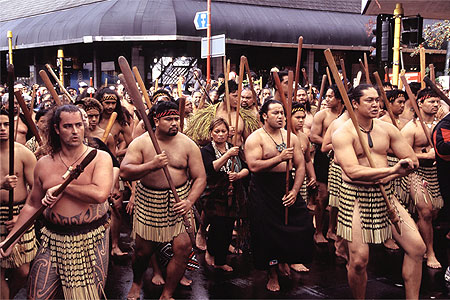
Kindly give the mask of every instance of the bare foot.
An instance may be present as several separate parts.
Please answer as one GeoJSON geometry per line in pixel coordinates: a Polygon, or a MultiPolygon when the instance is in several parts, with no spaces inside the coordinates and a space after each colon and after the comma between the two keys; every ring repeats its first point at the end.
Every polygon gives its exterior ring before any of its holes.
{"type": "Polygon", "coordinates": [[[280,291],[280,286],[278,280],[278,276],[276,274],[276,270],[275,272],[275,276],[269,275],[269,278],[266,287],[269,291],[275,292],[280,291]]]}
{"type": "Polygon", "coordinates": [[[196,247],[200,250],[206,250],[207,246],[206,245],[206,240],[204,236],[199,232],[198,231],[196,238],[196,247]]]}
{"type": "Polygon", "coordinates": [[[289,277],[291,274],[289,265],[286,263],[279,263],[278,266],[278,270],[279,268],[280,275],[289,277]]]}
{"type": "Polygon", "coordinates": [[[302,264],[291,264],[290,267],[291,268],[295,271],[300,272],[308,272],[310,271],[307,267],[302,264]]]}
{"type": "Polygon", "coordinates": [[[214,268],[224,270],[222,271],[231,272],[233,271],[233,268],[230,266],[225,264],[225,265],[220,266],[216,265],[215,264],[214,268]]]}
{"type": "Polygon", "coordinates": [[[213,266],[214,264],[214,257],[210,255],[211,254],[207,251],[206,250],[205,256],[205,260],[208,265],[213,266]]]}
{"type": "Polygon", "coordinates": [[[313,239],[314,237],[314,242],[318,244],[322,243],[326,243],[328,242],[325,238],[322,233],[314,233],[313,239]]]}
{"type": "Polygon", "coordinates": [[[326,238],[329,239],[336,241],[337,237],[336,233],[332,232],[333,231],[328,231],[326,235],[326,238]]]}
{"type": "Polygon", "coordinates": [[[389,249],[392,250],[398,250],[399,248],[400,247],[396,244],[395,240],[391,239],[388,239],[384,242],[384,246],[389,249]]]}
{"type": "Polygon", "coordinates": [[[141,288],[140,285],[134,282],[133,282],[130,290],[126,298],[128,300],[135,300],[140,299],[140,292],[141,288]]]}
{"type": "Polygon", "coordinates": [[[111,251],[111,256],[115,256],[119,257],[128,255],[128,252],[122,252],[120,248],[117,246],[118,247],[113,247],[111,251]]]}
{"type": "Polygon", "coordinates": [[[443,268],[442,267],[441,265],[434,255],[428,255],[427,262],[427,267],[435,269],[443,268]]]}
{"type": "Polygon", "coordinates": [[[241,249],[237,248],[230,244],[228,250],[230,253],[237,254],[241,254],[244,252],[241,249]]]}
{"type": "Polygon", "coordinates": [[[165,281],[162,275],[160,274],[156,274],[154,273],[152,278],[151,281],[151,282],[157,286],[160,286],[165,284],[165,281]]]}
{"type": "Polygon", "coordinates": [[[183,276],[180,281],[180,284],[187,287],[191,286],[192,282],[192,280],[190,280],[183,275],[183,276]]]}

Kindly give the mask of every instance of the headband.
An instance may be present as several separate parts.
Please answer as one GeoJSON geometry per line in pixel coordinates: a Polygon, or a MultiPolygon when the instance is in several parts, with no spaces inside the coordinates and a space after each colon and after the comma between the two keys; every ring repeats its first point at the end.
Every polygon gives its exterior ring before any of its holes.
{"type": "Polygon", "coordinates": [[[160,90],[158,91],[154,94],[153,94],[152,98],[153,102],[157,100],[158,98],[158,97],[162,96],[166,97],[170,99],[170,95],[166,92],[164,90],[160,90]]]}
{"type": "Polygon", "coordinates": [[[109,100],[113,100],[117,101],[118,100],[116,96],[117,95],[111,94],[104,94],[102,97],[101,101],[109,100]]]}
{"type": "Polygon", "coordinates": [[[297,108],[293,108],[291,112],[291,114],[294,114],[299,111],[305,112],[305,109],[301,107],[295,107],[297,108]]]}
{"type": "Polygon", "coordinates": [[[427,94],[426,94],[417,100],[420,102],[424,102],[423,101],[429,98],[436,97],[430,93],[429,93],[427,94]]]}
{"type": "Polygon", "coordinates": [[[167,110],[159,113],[155,115],[155,118],[159,119],[160,118],[171,115],[178,115],[179,117],[179,112],[177,110],[171,109],[169,110],[167,110]]]}

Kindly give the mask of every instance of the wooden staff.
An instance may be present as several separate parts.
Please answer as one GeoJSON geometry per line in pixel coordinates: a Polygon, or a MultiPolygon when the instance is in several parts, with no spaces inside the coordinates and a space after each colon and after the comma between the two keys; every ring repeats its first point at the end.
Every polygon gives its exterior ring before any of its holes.
{"type": "Polygon", "coordinates": [[[425,77],[426,61],[425,48],[422,46],[421,46],[419,51],[420,55],[420,71],[421,89],[422,89],[426,87],[426,85],[423,79],[425,77]]]}
{"type": "Polygon", "coordinates": [[[42,141],[37,128],[33,120],[30,112],[28,109],[20,91],[16,91],[14,94],[19,104],[19,105],[23,112],[25,118],[32,133],[35,137],[38,144],[42,146],[42,141]]]}
{"type": "Polygon", "coordinates": [[[366,83],[368,84],[372,84],[371,79],[370,81],[369,68],[368,62],[367,55],[366,53],[362,54],[364,55],[364,68],[366,76],[366,83]]]}
{"type": "MultiPolygon", "coordinates": [[[[331,70],[342,97],[359,139],[360,143],[367,158],[371,167],[376,169],[376,166],[372,158],[368,144],[365,138],[364,139],[360,130],[359,124],[347,94],[341,80],[331,51],[328,49],[324,51],[326,59],[331,70]]],[[[383,185],[379,184],[380,190],[386,203],[387,210],[388,216],[390,220],[395,227],[397,232],[401,235],[401,231],[398,223],[400,220],[398,216],[394,207],[389,200],[383,185]]]]}
{"type": "MultiPolygon", "coordinates": [[[[319,94],[319,98],[317,107],[317,111],[321,110],[320,109],[320,106],[322,101],[323,93],[324,95],[326,81],[327,75],[324,74],[322,77],[322,80],[320,89],[319,94]]],[[[294,99],[295,99],[296,95],[293,95],[294,99]]]]}
{"type": "Polygon", "coordinates": [[[392,111],[391,105],[388,99],[384,90],[382,82],[380,77],[377,71],[373,73],[381,95],[381,97],[385,105],[386,110],[388,113],[393,125],[399,128],[397,121],[392,111]]]}
{"type": "Polygon", "coordinates": [[[229,89],[228,84],[230,68],[230,60],[227,61],[225,56],[224,55],[225,81],[225,97],[227,114],[227,118],[229,126],[231,126],[231,110],[229,96],[229,89]]]}
{"type": "MultiPolygon", "coordinates": [[[[90,151],[78,166],[72,170],[67,178],[53,194],[56,197],[61,194],[64,190],[73,180],[77,179],[84,170],[89,163],[94,159],[97,153],[97,149],[93,149],[95,150],[90,151]]],[[[22,235],[34,222],[43,212],[48,206],[41,205],[41,207],[21,226],[8,238],[5,241],[1,248],[4,252],[5,251],[22,236],[22,235]]]]}
{"type": "Polygon", "coordinates": [[[182,89],[182,85],[181,78],[178,78],[177,83],[177,94],[179,98],[182,97],[183,97],[182,89]]]}
{"type": "Polygon", "coordinates": [[[326,71],[329,84],[330,87],[332,84],[332,79],[329,71],[329,67],[326,67],[326,71]]]}
{"type": "Polygon", "coordinates": [[[45,65],[47,69],[52,76],[55,80],[56,82],[59,86],[61,90],[68,98],[72,103],[74,103],[74,99],[71,96],[69,92],[65,89],[64,84],[60,81],[58,77],[54,72],[49,64],[47,64],[45,65]]]}
{"type": "Polygon", "coordinates": [[[61,106],[62,104],[56,91],[53,86],[53,85],[50,80],[50,79],[45,71],[46,70],[41,70],[40,69],[39,74],[43,81],[48,91],[49,91],[57,106],[61,106]]]}
{"type": "Polygon", "coordinates": [[[159,86],[158,78],[156,78],[155,81],[155,87],[154,91],[156,92],[158,90],[159,86]]]}
{"type": "Polygon", "coordinates": [[[101,137],[102,142],[106,143],[108,137],[113,126],[115,121],[116,121],[117,116],[117,112],[113,112],[110,117],[107,124],[107,127],[106,127],[104,132],[102,138],[101,137]]]}
{"type": "MultiPolygon", "coordinates": [[[[291,146],[291,140],[292,124],[291,117],[292,101],[293,83],[294,75],[292,71],[288,71],[288,92],[286,112],[287,134],[286,148],[290,148],[291,146]]],[[[290,170],[291,160],[286,161],[286,177],[285,194],[288,195],[290,188],[289,184],[290,182],[290,170]]],[[[285,225],[288,225],[288,207],[285,207],[285,225]]]]}
{"type": "MultiPolygon", "coordinates": [[[[147,115],[145,112],[145,108],[141,99],[141,96],[137,87],[130,67],[125,57],[120,56],[118,60],[119,64],[125,80],[129,89],[130,95],[133,102],[136,108],[140,113],[146,129],[149,134],[151,140],[157,155],[162,153],[162,152],[157,139],[151,125],[147,115]]],[[[165,166],[161,169],[163,169],[164,174],[169,185],[175,200],[177,203],[181,201],[179,197],[167,166],[165,166]]],[[[195,242],[194,234],[194,230],[187,214],[183,214],[183,223],[189,236],[193,246],[195,242]]]]}
{"type": "Polygon", "coordinates": [[[450,107],[450,100],[443,92],[440,88],[436,86],[436,85],[431,79],[426,76],[424,78],[424,83],[425,81],[426,85],[433,89],[439,96],[441,99],[441,100],[445,101],[450,107]]]}
{"type": "Polygon", "coordinates": [[[14,120],[14,143],[17,139],[18,132],[19,122],[19,116],[16,123],[14,120]]]}
{"type": "Polygon", "coordinates": [[[107,87],[108,85],[108,79],[106,76],[105,81],[104,87],[107,87]]]}
{"type": "MultiPolygon", "coordinates": [[[[362,70],[362,72],[363,70],[365,74],[365,66],[362,60],[360,59],[359,58],[359,63],[362,70]]],[[[366,74],[365,75],[366,77],[366,74]]],[[[367,79],[366,80],[367,82],[367,79]]]]}
{"type": "Polygon", "coordinates": [[[354,87],[357,87],[360,83],[362,75],[362,72],[360,71],[358,71],[354,84],[354,87]]]}
{"type": "MultiPolygon", "coordinates": [[[[14,128],[15,121],[14,120],[14,82],[15,78],[14,73],[14,64],[9,64],[7,68],[8,76],[7,81],[8,79],[8,108],[9,130],[9,175],[11,176],[15,175],[14,168],[14,154],[15,140],[14,131],[18,132],[14,128]]],[[[12,220],[13,216],[14,194],[14,188],[9,189],[8,214],[8,220],[12,220]]],[[[19,123],[19,117],[18,120],[19,123]]]]}
{"type": "Polygon", "coordinates": [[[390,82],[389,78],[389,74],[388,67],[386,66],[384,67],[385,77],[385,82],[390,82]]]}
{"type": "MultiPolygon", "coordinates": [[[[233,138],[233,145],[236,146],[238,141],[237,139],[238,133],[237,135],[240,115],[239,114],[241,103],[241,97],[242,89],[244,74],[245,60],[245,56],[241,56],[240,63],[239,75],[238,92],[237,104],[236,109],[235,130],[235,134],[233,138]]],[[[234,170],[234,168],[231,169],[234,170]]]]}
{"type": "Polygon", "coordinates": [[[430,73],[430,77],[431,81],[435,83],[435,71],[434,64],[429,64],[430,73]]]}
{"type": "Polygon", "coordinates": [[[303,36],[299,36],[298,40],[297,55],[296,65],[295,74],[295,78],[294,93],[293,91],[294,97],[296,97],[296,93],[299,85],[299,80],[300,72],[301,60],[303,41],[303,36]]]}
{"type": "Polygon", "coordinates": [[[310,86],[308,78],[306,71],[306,69],[304,68],[301,69],[305,82],[305,85],[309,87],[310,86]]]}
{"type": "Polygon", "coordinates": [[[280,96],[281,101],[285,109],[287,109],[287,101],[284,94],[283,89],[281,85],[280,79],[277,72],[273,71],[275,72],[272,72],[274,80],[274,82],[280,96]]]}
{"type": "Polygon", "coordinates": [[[340,61],[341,70],[343,77],[344,82],[344,86],[347,92],[348,90],[348,80],[346,74],[345,64],[344,59],[341,58],[340,61]]]}
{"type": "Polygon", "coordinates": [[[248,60],[244,55],[244,64],[245,68],[248,78],[248,80],[252,94],[253,98],[255,102],[256,104],[257,102],[257,97],[256,93],[254,89],[253,78],[252,80],[251,72],[249,67],[248,60]]]}
{"type": "MultiPolygon", "coordinates": [[[[195,72],[193,73],[196,80],[197,80],[202,91],[204,96],[207,98],[211,105],[213,103],[212,99],[209,97],[209,93],[208,93],[207,89],[205,89],[201,83],[201,82],[196,73],[195,72]]],[[[209,83],[207,86],[208,90],[209,85],[209,83]]]]}
{"type": "MultiPolygon", "coordinates": [[[[400,80],[398,83],[398,89],[402,90],[403,88],[403,82],[400,80]]],[[[403,68],[400,72],[400,76],[404,76],[406,72],[405,68],[404,70],[403,68]]]]}
{"type": "Polygon", "coordinates": [[[137,82],[142,93],[148,109],[152,108],[152,104],[149,97],[148,92],[142,79],[139,72],[138,68],[135,65],[132,70],[133,70],[133,75],[134,73],[137,82]]]}
{"type": "Polygon", "coordinates": [[[426,126],[423,120],[423,118],[416,101],[416,98],[412,92],[410,87],[405,76],[401,76],[401,80],[403,81],[403,85],[405,86],[405,90],[408,96],[410,102],[415,112],[419,119],[419,121],[424,132],[429,145],[433,146],[431,135],[426,126]]]}
{"type": "Polygon", "coordinates": [[[180,123],[180,132],[183,133],[184,127],[185,110],[185,106],[186,98],[184,97],[180,97],[179,100],[179,105],[180,123]]]}

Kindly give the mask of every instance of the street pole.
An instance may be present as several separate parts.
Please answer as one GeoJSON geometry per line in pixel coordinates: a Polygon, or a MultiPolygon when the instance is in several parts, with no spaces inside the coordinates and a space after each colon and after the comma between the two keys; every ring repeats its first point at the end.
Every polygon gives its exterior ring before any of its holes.
{"type": "Polygon", "coordinates": [[[211,70],[211,0],[208,0],[207,3],[207,16],[208,14],[207,21],[207,84],[211,83],[210,82],[211,70]]]}
{"type": "Polygon", "coordinates": [[[8,44],[8,48],[9,64],[12,65],[13,65],[12,44],[12,40],[13,34],[12,36],[12,31],[8,31],[7,34],[8,44]]]}
{"type": "Polygon", "coordinates": [[[394,12],[395,25],[394,28],[393,54],[393,74],[392,83],[395,87],[396,86],[398,85],[399,75],[399,68],[400,48],[400,44],[401,22],[401,18],[403,14],[403,10],[402,5],[401,3],[397,3],[394,12]]]}
{"type": "Polygon", "coordinates": [[[63,51],[62,49],[59,49],[57,53],[57,58],[59,65],[59,73],[60,81],[64,87],[64,77],[63,60],[64,56],[63,51]]]}

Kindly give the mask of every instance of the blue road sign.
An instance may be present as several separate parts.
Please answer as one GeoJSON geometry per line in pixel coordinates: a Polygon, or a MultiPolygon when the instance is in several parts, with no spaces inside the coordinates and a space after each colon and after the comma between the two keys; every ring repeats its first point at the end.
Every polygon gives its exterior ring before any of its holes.
{"type": "Polygon", "coordinates": [[[203,11],[199,12],[196,12],[196,14],[194,18],[194,24],[196,28],[196,30],[200,30],[207,29],[207,25],[208,13],[207,11],[203,11]]]}

